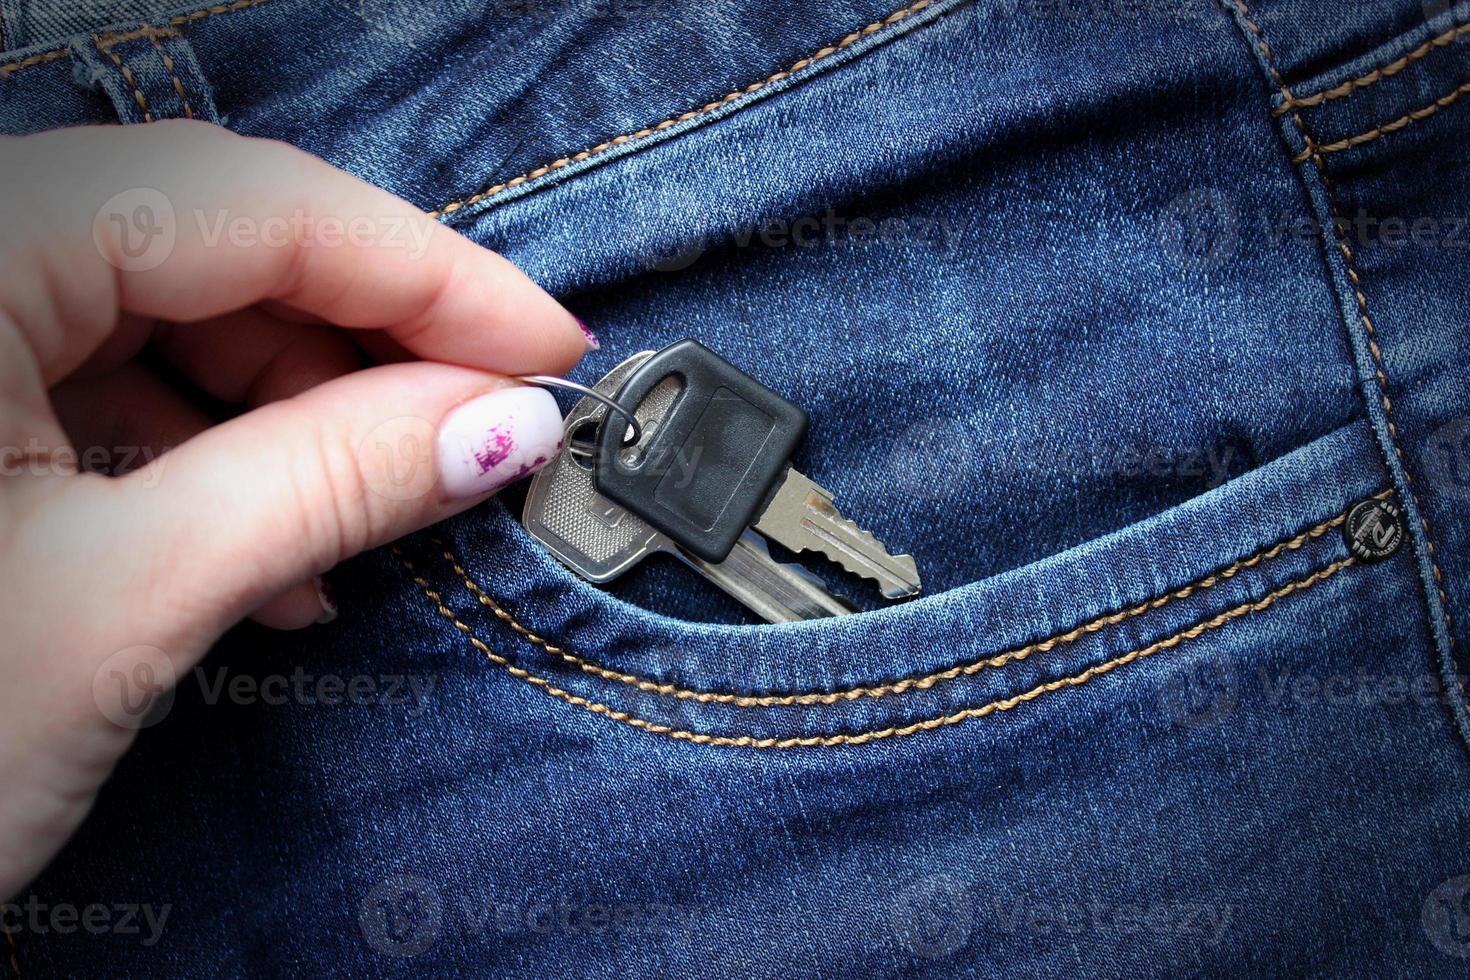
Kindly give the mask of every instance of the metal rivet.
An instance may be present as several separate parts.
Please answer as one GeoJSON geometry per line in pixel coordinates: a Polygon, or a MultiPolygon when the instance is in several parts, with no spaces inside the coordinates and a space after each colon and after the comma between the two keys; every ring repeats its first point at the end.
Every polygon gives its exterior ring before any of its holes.
{"type": "Polygon", "coordinates": [[[1379,562],[1391,556],[1399,549],[1405,535],[1402,511],[1398,505],[1390,500],[1369,499],[1358,502],[1349,510],[1344,525],[1344,535],[1349,550],[1361,562],[1379,562]]]}

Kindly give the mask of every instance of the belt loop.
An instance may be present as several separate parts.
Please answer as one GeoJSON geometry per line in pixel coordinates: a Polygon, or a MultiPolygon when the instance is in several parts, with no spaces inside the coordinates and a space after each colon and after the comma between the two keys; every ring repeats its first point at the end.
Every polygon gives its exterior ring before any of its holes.
{"type": "Polygon", "coordinates": [[[139,123],[174,118],[192,118],[216,123],[220,121],[208,83],[187,39],[175,27],[156,27],[145,23],[135,28],[73,38],[70,45],[72,58],[86,71],[85,81],[108,95],[121,123],[139,123]]]}

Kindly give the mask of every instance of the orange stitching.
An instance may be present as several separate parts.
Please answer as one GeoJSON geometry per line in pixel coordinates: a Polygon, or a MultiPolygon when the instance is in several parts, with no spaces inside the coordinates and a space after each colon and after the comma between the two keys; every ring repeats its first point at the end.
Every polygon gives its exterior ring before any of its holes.
{"type": "Polygon", "coordinates": [[[1310,148],[1294,157],[1292,162],[1299,164],[1312,158],[1314,154],[1326,154],[1340,152],[1381,138],[1431,116],[1457,101],[1470,91],[1470,82],[1466,82],[1451,92],[1429,104],[1366,132],[1344,139],[1310,148]]]}
{"type": "Polygon", "coordinates": [[[1397,74],[1410,64],[1423,58],[1435,49],[1452,43],[1470,31],[1470,24],[1464,24],[1446,31],[1397,59],[1354,79],[1312,96],[1297,98],[1289,96],[1287,102],[1273,110],[1274,115],[1279,116],[1296,107],[1311,107],[1348,95],[1357,90],[1368,87],[1383,79],[1397,74]]]}
{"type": "MultiPolygon", "coordinates": [[[[1293,112],[1292,119],[1308,148],[1306,154],[1294,157],[1296,163],[1310,158],[1319,173],[1327,196],[1340,251],[1353,289],[1360,319],[1365,329],[1375,368],[1375,377],[1393,450],[1401,465],[1410,498],[1418,512],[1447,630],[1448,644],[1452,654],[1456,647],[1453,618],[1428,521],[1418,498],[1392,415],[1392,404],[1387,391],[1388,382],[1383,357],[1348,237],[1334,185],[1300,114],[1293,112]]],[[[1271,52],[1259,27],[1251,18],[1243,0],[1229,0],[1239,11],[1243,20],[1258,39],[1267,65],[1284,98],[1291,100],[1291,95],[1273,64],[1271,52]]]]}
{"type": "Polygon", "coordinates": [[[179,36],[179,32],[171,27],[158,28],[145,23],[137,29],[121,33],[106,33],[99,36],[99,47],[108,50],[120,44],[145,38],[152,39],[157,37],[170,38],[179,36]]]}
{"type": "MultiPolygon", "coordinates": [[[[174,61],[159,42],[158,37],[150,34],[149,39],[162,61],[176,91],[181,101],[186,118],[195,119],[195,114],[189,102],[183,85],[176,71],[174,61]]],[[[176,36],[177,32],[171,32],[176,36]]]]}
{"type": "MultiPolygon", "coordinates": [[[[939,683],[1025,659],[1035,653],[1044,653],[1079,638],[1211,588],[1243,571],[1288,551],[1298,550],[1306,543],[1345,523],[1346,511],[1290,539],[1282,541],[1173,592],[1123,610],[1096,618],[1070,631],[987,658],[929,674],[880,685],[832,691],[815,691],[755,696],[686,688],[608,669],[553,644],[521,624],[470,576],[452,550],[439,539],[433,539],[468,590],[503,622],[534,645],[593,676],[635,687],[640,691],[687,700],[752,708],[821,705],[827,706],[863,698],[878,698],[913,690],[926,690],[939,683]]],[[[1387,499],[1392,493],[1391,489],[1377,494],[1375,499],[1387,499]]]]}
{"type": "Polygon", "coordinates": [[[4,78],[30,67],[51,61],[62,59],[67,56],[68,52],[66,48],[62,48],[30,56],[17,62],[0,66],[0,78],[4,78]]]}
{"type": "MultiPolygon", "coordinates": [[[[174,27],[182,27],[214,15],[228,13],[246,9],[268,2],[268,0],[234,0],[234,2],[218,5],[171,17],[169,23],[174,27]]],[[[67,57],[68,49],[63,47],[37,55],[33,55],[14,63],[0,66],[0,78],[8,77],[24,69],[47,62],[61,59],[67,57]]],[[[104,34],[100,37],[110,45],[123,35],[104,34]]]]}
{"type": "Polygon", "coordinates": [[[683,122],[706,115],[740,98],[756,93],[797,73],[884,28],[895,24],[931,6],[933,0],[918,0],[912,4],[845,36],[839,41],[822,49],[763,80],[734,91],[697,109],[688,111],[633,133],[616,137],[584,151],[552,161],[525,174],[495,185],[467,198],[451,202],[429,213],[429,217],[441,217],[488,199],[515,187],[575,163],[584,161],[623,144],[650,136],[683,122]]]}
{"type": "Polygon", "coordinates": [[[1243,616],[1266,609],[1285,596],[1312,587],[1357,562],[1353,557],[1342,559],[1253,602],[1246,603],[1187,628],[1167,638],[1089,668],[1080,673],[1041,684],[1021,694],[950,714],[903,725],[857,733],[844,733],[821,736],[763,738],[747,735],[716,735],[691,731],[643,719],[560,689],[545,678],[518,667],[484,643],[444,603],[442,599],[416,571],[411,563],[395,545],[392,549],[421,590],[480,653],[512,675],[572,705],[647,732],[702,745],[764,749],[853,746],[935,730],[1010,709],[1050,692],[1080,685],[1124,665],[1178,645],[1243,616]]]}
{"type": "Polygon", "coordinates": [[[94,43],[99,51],[112,61],[120,71],[125,81],[130,85],[135,101],[143,112],[144,123],[150,123],[154,120],[146,97],[139,86],[133,73],[116,53],[103,47],[101,40],[94,37],[94,43]]]}

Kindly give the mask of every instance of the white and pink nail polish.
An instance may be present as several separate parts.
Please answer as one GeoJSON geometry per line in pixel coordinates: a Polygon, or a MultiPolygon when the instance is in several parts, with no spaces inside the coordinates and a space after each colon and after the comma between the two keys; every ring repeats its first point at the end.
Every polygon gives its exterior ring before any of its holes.
{"type": "Polygon", "coordinates": [[[469,401],[450,412],[441,425],[437,444],[443,493],[450,499],[471,497],[494,491],[550,463],[562,447],[563,419],[553,396],[542,388],[518,387],[500,390],[469,401]]]}
{"type": "Polygon", "coordinates": [[[576,322],[582,333],[589,351],[598,351],[601,347],[600,340],[594,332],[580,318],[573,316],[574,321],[576,322]]]}

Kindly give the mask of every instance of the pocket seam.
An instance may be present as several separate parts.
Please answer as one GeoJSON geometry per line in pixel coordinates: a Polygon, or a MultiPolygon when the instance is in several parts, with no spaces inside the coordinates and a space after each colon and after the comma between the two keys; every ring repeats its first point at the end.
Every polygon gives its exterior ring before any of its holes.
{"type": "Polygon", "coordinates": [[[150,32],[147,36],[163,64],[181,101],[185,117],[189,119],[196,118],[194,110],[189,101],[182,82],[177,72],[175,62],[160,43],[160,37],[170,37],[177,36],[177,31],[171,31],[165,32],[150,32]]]}
{"type": "Polygon", "coordinates": [[[612,138],[584,151],[559,158],[526,173],[494,185],[467,197],[447,203],[428,213],[433,218],[445,217],[466,208],[490,199],[530,181],[600,155],[605,152],[633,141],[647,138],[681,123],[707,115],[738,99],[754,94],[806,69],[881,30],[901,22],[933,5],[936,0],[917,0],[911,4],[848,34],[839,41],[823,48],[762,80],[734,90],[702,107],[671,116],[652,126],[612,138]]]}
{"type": "Polygon", "coordinates": [[[1430,117],[1457,101],[1463,96],[1470,93],[1470,82],[1466,82],[1427,105],[1359,134],[1324,144],[1315,144],[1308,140],[1308,147],[1294,157],[1292,162],[1299,165],[1322,155],[1340,152],[1380,139],[1385,136],[1403,129],[1414,123],[1430,117]]]}
{"type": "Polygon", "coordinates": [[[150,106],[146,97],[138,83],[134,74],[118,55],[99,37],[94,36],[93,41],[98,51],[110,60],[115,65],[125,81],[130,87],[135,101],[142,112],[144,123],[152,123],[154,119],[150,106]]]}
{"type": "MultiPolygon", "coordinates": [[[[1454,619],[1429,523],[1415,490],[1394,419],[1383,355],[1354,253],[1348,239],[1335,186],[1325,160],[1300,112],[1290,112],[1290,118],[1306,149],[1306,155],[1297,165],[1310,159],[1320,178],[1339,251],[1373,363],[1373,371],[1389,445],[1403,475],[1403,485],[1418,517],[1424,548],[1434,582],[1424,581],[1426,603],[1432,617],[1435,595],[1430,594],[1431,587],[1438,598],[1446,637],[1444,653],[1452,667],[1456,664],[1458,656],[1454,619]]],[[[1291,91],[1275,64],[1274,55],[1262,29],[1254,20],[1245,0],[1227,0],[1235,12],[1247,44],[1257,51],[1260,62],[1284,101],[1292,100],[1291,91]]],[[[1467,700],[1463,681],[1460,685],[1461,701],[1467,700]]],[[[1328,240],[1324,229],[1321,233],[1325,249],[1328,240]]],[[[1336,293],[1338,285],[1332,279],[1331,287],[1336,293]]],[[[1299,170],[1304,188],[1308,183],[1299,170]]]]}
{"type": "Polygon", "coordinates": [[[1284,103],[1273,110],[1273,115],[1279,117],[1296,108],[1309,108],[1353,94],[1357,91],[1371,86],[1384,79],[1394,76],[1413,63],[1424,58],[1435,49],[1448,46],[1470,31],[1470,24],[1462,24],[1443,32],[1407,53],[1358,77],[1311,96],[1297,97],[1286,91],[1284,103]]]}
{"type": "MultiPolygon", "coordinates": [[[[234,0],[232,2],[173,16],[168,23],[173,27],[182,27],[215,15],[229,13],[264,4],[270,0],[234,0]]],[[[67,57],[69,48],[63,46],[52,50],[29,56],[16,62],[0,65],[0,81],[25,69],[67,57]]],[[[105,47],[129,39],[134,35],[141,36],[134,32],[109,32],[96,37],[100,50],[106,51],[105,47]]],[[[145,28],[150,32],[157,28],[145,28]]]]}
{"type": "Polygon", "coordinates": [[[875,730],[806,736],[768,737],[705,733],[654,722],[561,689],[545,677],[523,669],[493,650],[459,619],[396,545],[392,549],[413,580],[437,609],[487,659],[513,676],[569,704],[637,729],[681,741],[716,747],[771,749],[850,747],[937,730],[1007,710],[1065,688],[1081,686],[1120,667],[1174,647],[1251,613],[1264,611],[1291,594],[1314,587],[1344,569],[1361,563],[1353,556],[1338,560],[1265,595],[1182,629],[1171,636],[1090,667],[1081,672],[1038,685],[1022,693],[944,715],[875,730]]]}
{"type": "MultiPolygon", "coordinates": [[[[930,673],[876,685],[867,685],[833,691],[804,691],[762,695],[744,695],[731,692],[695,689],[617,671],[579,656],[526,627],[471,577],[452,548],[440,538],[431,539],[471,594],[512,630],[537,647],[592,676],[630,686],[642,692],[678,699],[748,708],[803,706],[829,706],[865,698],[873,699],[928,689],[940,682],[973,675],[987,668],[998,668],[1067,643],[1205,591],[1243,571],[1299,548],[1345,522],[1347,510],[1294,536],[1282,540],[1173,591],[1135,605],[1097,617],[1070,630],[985,658],[930,673]]],[[[1382,491],[1372,499],[1389,499],[1392,489],[1382,491]]]]}

